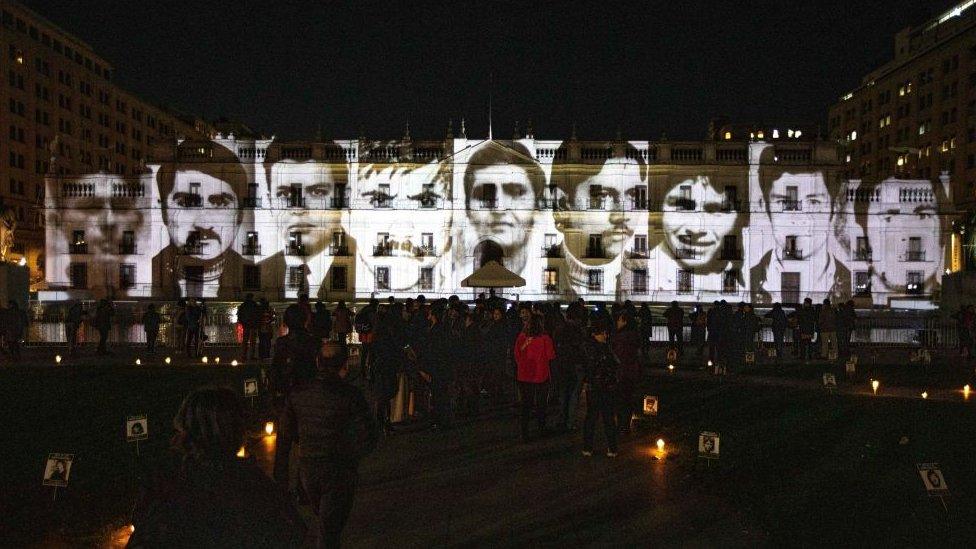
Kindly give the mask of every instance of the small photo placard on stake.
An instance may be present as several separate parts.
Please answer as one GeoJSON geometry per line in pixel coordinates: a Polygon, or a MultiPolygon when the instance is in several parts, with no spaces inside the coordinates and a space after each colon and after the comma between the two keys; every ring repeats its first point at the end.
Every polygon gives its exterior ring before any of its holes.
{"type": "Polygon", "coordinates": [[[853,356],[845,363],[845,372],[850,378],[856,374],[856,366],[857,362],[853,356]]]}
{"type": "Polygon", "coordinates": [[[643,400],[643,412],[645,416],[658,416],[658,408],[659,406],[658,397],[650,395],[646,395],[643,400]]]}
{"type": "Polygon", "coordinates": [[[715,459],[719,459],[720,453],[720,437],[718,433],[708,431],[700,433],[698,441],[698,454],[699,458],[714,460],[715,459]]]}
{"type": "Polygon", "coordinates": [[[666,356],[666,360],[669,364],[673,364],[677,361],[678,357],[678,352],[676,348],[672,348],[667,351],[666,356]]]}
{"type": "Polygon", "coordinates": [[[745,352],[744,359],[745,363],[750,364],[754,364],[756,360],[756,355],[754,351],[747,351],[749,352],[745,352]]]}
{"type": "Polygon", "coordinates": [[[923,463],[916,466],[927,492],[929,496],[937,497],[946,496],[949,492],[946,482],[938,464],[936,463],[923,463]]]}
{"type": "Polygon", "coordinates": [[[126,436],[127,442],[136,442],[148,439],[148,420],[146,415],[137,415],[135,416],[128,416],[126,420],[126,436]]]}
{"type": "Polygon", "coordinates": [[[832,391],[836,390],[837,386],[836,378],[833,373],[824,373],[822,376],[823,387],[828,391],[832,391]]]}
{"type": "Polygon", "coordinates": [[[258,382],[256,378],[248,378],[244,380],[244,397],[258,397],[258,382]]]}
{"type": "Polygon", "coordinates": [[[770,347],[766,349],[767,353],[767,357],[771,359],[777,358],[777,352],[776,348],[772,347],[770,347]]]}
{"type": "Polygon", "coordinates": [[[47,458],[42,483],[45,486],[52,486],[56,488],[67,486],[73,462],[73,454],[51,453],[47,458]]]}

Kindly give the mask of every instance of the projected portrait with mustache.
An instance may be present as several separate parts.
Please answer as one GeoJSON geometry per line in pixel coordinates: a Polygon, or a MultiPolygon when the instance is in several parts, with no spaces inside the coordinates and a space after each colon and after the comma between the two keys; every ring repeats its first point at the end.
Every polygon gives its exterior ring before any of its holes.
{"type": "Polygon", "coordinates": [[[466,222],[469,230],[464,232],[464,250],[477,252],[482,249],[481,257],[475,257],[475,270],[483,260],[498,259],[511,271],[520,274],[526,269],[529,253],[529,240],[535,220],[535,205],[545,183],[545,176],[538,164],[521,144],[488,142],[470,156],[463,180],[466,222]],[[496,252],[500,252],[500,257],[494,257],[496,252]]]}
{"type": "Polygon", "coordinates": [[[626,251],[632,248],[634,233],[647,234],[648,212],[646,208],[646,191],[640,195],[637,190],[647,186],[647,168],[642,155],[626,153],[622,156],[609,158],[596,171],[582,174],[559,174],[563,168],[554,165],[552,179],[563,191],[552,214],[556,229],[561,235],[571,289],[576,294],[587,294],[588,269],[602,267],[606,294],[621,290],[623,263],[626,251]],[[594,234],[601,235],[602,257],[588,257],[589,237],[594,234]],[[579,248],[567,244],[567,236],[574,233],[580,236],[579,248]],[[642,208],[634,207],[639,196],[643,198],[642,208]]]}
{"type": "Polygon", "coordinates": [[[178,146],[177,163],[167,162],[160,167],[156,179],[160,197],[162,217],[169,236],[170,245],[156,257],[163,262],[159,268],[172,272],[182,295],[206,297],[234,297],[236,293],[236,278],[239,274],[242,261],[234,246],[243,214],[239,200],[246,188],[247,176],[236,155],[228,149],[217,143],[209,141],[185,141],[178,146]]]}

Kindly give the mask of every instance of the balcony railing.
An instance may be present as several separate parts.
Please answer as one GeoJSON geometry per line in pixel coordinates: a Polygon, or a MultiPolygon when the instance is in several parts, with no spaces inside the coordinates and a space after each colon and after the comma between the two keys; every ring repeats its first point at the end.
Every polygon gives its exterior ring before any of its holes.
{"type": "Polygon", "coordinates": [[[288,197],[286,203],[287,207],[292,208],[304,208],[306,204],[304,197],[288,197]]]}
{"type": "Polygon", "coordinates": [[[252,196],[245,196],[242,200],[243,207],[253,209],[262,207],[262,202],[260,197],[252,196]]]}
{"type": "Polygon", "coordinates": [[[545,284],[544,287],[544,292],[548,294],[555,294],[559,292],[559,288],[557,284],[545,284]]]}
{"type": "Polygon", "coordinates": [[[429,246],[422,246],[424,245],[415,247],[414,252],[415,256],[420,257],[437,257],[437,251],[435,247],[431,245],[429,246]]]}
{"type": "Polygon", "coordinates": [[[910,262],[922,262],[926,260],[926,255],[924,250],[909,250],[905,252],[905,261],[910,262]]]}
{"type": "Polygon", "coordinates": [[[261,255],[261,248],[260,244],[256,243],[245,243],[242,247],[242,255],[248,256],[261,255]]]}
{"type": "Polygon", "coordinates": [[[854,259],[857,261],[872,261],[872,250],[869,248],[861,248],[855,250],[854,259]]]}
{"type": "Polygon", "coordinates": [[[128,244],[124,243],[119,245],[119,255],[133,255],[137,254],[137,246],[133,243],[128,244]]]}
{"type": "Polygon", "coordinates": [[[720,255],[720,259],[728,261],[736,261],[741,259],[742,253],[740,249],[736,248],[729,248],[731,249],[722,248],[720,255]]]}
{"type": "Polygon", "coordinates": [[[649,206],[648,200],[632,200],[629,202],[630,210],[633,211],[641,211],[648,210],[649,206]]]}
{"type": "Polygon", "coordinates": [[[557,199],[547,198],[539,198],[538,208],[542,210],[551,210],[556,209],[557,203],[557,199]]]}
{"type": "Polygon", "coordinates": [[[727,199],[722,202],[721,209],[724,212],[736,212],[740,211],[740,201],[737,199],[727,199]]]}
{"type": "Polygon", "coordinates": [[[202,207],[202,196],[198,194],[188,194],[184,199],[184,203],[183,207],[202,207]]]}
{"type": "Polygon", "coordinates": [[[187,243],[182,246],[181,251],[183,255],[193,256],[194,255],[201,255],[203,252],[204,243],[187,243]]]}
{"type": "Polygon", "coordinates": [[[606,259],[606,251],[601,246],[600,248],[594,247],[587,247],[586,252],[584,257],[592,259],[606,259]]]}
{"type": "Polygon", "coordinates": [[[631,289],[630,293],[634,295],[646,295],[648,292],[648,288],[645,281],[644,283],[638,283],[634,285],[631,289]]]}
{"type": "Polygon", "coordinates": [[[74,254],[88,254],[88,247],[87,243],[74,243],[69,245],[69,253],[74,254]]]}
{"type": "Polygon", "coordinates": [[[307,252],[306,247],[302,244],[289,244],[286,248],[286,254],[290,256],[306,256],[307,252]]]}
{"type": "Polygon", "coordinates": [[[493,209],[497,208],[498,203],[497,199],[493,198],[484,198],[480,200],[480,207],[483,209],[493,209]]]}
{"type": "Polygon", "coordinates": [[[645,248],[640,248],[627,251],[627,257],[631,259],[647,259],[649,256],[649,251],[645,248]]]}
{"type": "Polygon", "coordinates": [[[787,248],[783,250],[783,255],[785,259],[792,260],[802,260],[806,257],[803,254],[803,250],[795,248],[787,248]]]}
{"type": "Polygon", "coordinates": [[[906,284],[906,293],[911,294],[919,294],[923,293],[924,285],[918,282],[910,282],[906,284]]]}
{"type": "Polygon", "coordinates": [[[542,257],[549,258],[560,258],[564,256],[563,251],[561,246],[556,244],[549,246],[542,246],[542,257]]]}
{"type": "Polygon", "coordinates": [[[349,256],[349,249],[347,245],[338,245],[334,244],[330,245],[328,251],[329,255],[334,256],[344,257],[349,256]]]}
{"type": "Polygon", "coordinates": [[[372,203],[375,208],[388,208],[392,207],[392,198],[387,196],[378,196],[373,198],[372,203]]]}
{"type": "Polygon", "coordinates": [[[856,284],[854,292],[855,297],[870,297],[872,292],[870,284],[856,284]]]}
{"type": "Polygon", "coordinates": [[[347,197],[343,196],[336,196],[330,198],[329,206],[333,209],[343,209],[349,207],[349,201],[347,197]]]}
{"type": "Polygon", "coordinates": [[[605,207],[605,201],[604,197],[590,197],[588,203],[588,208],[592,210],[603,210],[605,207]]]}
{"type": "Polygon", "coordinates": [[[683,247],[675,249],[675,254],[677,259],[694,259],[698,258],[699,254],[698,250],[691,248],[687,248],[683,247]]]}
{"type": "Polygon", "coordinates": [[[382,256],[390,256],[392,253],[392,246],[389,244],[378,244],[373,247],[373,256],[379,257],[382,256]]]}
{"type": "Polygon", "coordinates": [[[782,201],[783,211],[801,211],[802,209],[801,201],[793,199],[787,199],[782,201]]]}
{"type": "Polygon", "coordinates": [[[675,201],[675,206],[677,211],[694,211],[696,208],[696,202],[689,198],[680,198],[675,201]]]}
{"type": "Polygon", "coordinates": [[[419,198],[419,205],[421,209],[434,209],[439,206],[439,202],[438,197],[433,195],[427,194],[422,194],[419,198]]]}

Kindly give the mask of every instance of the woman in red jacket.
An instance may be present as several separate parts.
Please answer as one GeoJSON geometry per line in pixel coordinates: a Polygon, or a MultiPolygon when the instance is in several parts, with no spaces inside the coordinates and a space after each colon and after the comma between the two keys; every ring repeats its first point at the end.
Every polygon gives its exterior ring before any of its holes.
{"type": "Polygon", "coordinates": [[[534,314],[529,317],[523,330],[518,336],[515,343],[514,355],[517,366],[517,379],[521,400],[520,424],[522,440],[528,440],[528,426],[533,410],[537,419],[540,436],[545,433],[547,392],[550,375],[550,361],[555,358],[555,350],[552,340],[543,330],[543,318],[534,314]]]}

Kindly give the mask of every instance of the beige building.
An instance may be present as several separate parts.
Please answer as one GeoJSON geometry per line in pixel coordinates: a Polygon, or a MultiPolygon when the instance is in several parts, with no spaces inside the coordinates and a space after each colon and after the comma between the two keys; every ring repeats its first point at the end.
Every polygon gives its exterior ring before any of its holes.
{"type": "Polygon", "coordinates": [[[951,176],[953,196],[957,207],[964,208],[973,205],[976,189],[976,0],[967,0],[920,25],[904,29],[896,35],[893,59],[863,78],[861,85],[848,93],[829,109],[829,136],[846,144],[845,158],[849,176],[869,181],[880,181],[891,177],[935,180],[943,170],[951,176]]]}
{"type": "Polygon", "coordinates": [[[45,260],[43,219],[44,179],[55,156],[60,173],[84,174],[100,171],[129,176],[142,172],[151,148],[179,136],[193,133],[198,124],[192,120],[149,104],[112,83],[113,69],[110,63],[96,54],[90,46],[19,3],[9,0],[0,0],[0,68],[4,77],[0,89],[0,124],[4,137],[0,142],[0,199],[18,221],[11,255],[14,260],[24,259],[29,266],[33,283],[43,281],[45,260]]]}

